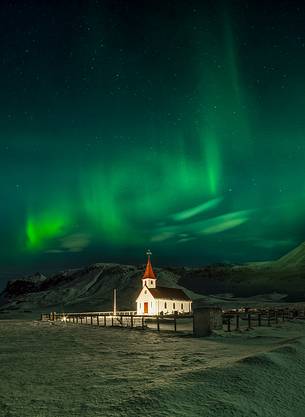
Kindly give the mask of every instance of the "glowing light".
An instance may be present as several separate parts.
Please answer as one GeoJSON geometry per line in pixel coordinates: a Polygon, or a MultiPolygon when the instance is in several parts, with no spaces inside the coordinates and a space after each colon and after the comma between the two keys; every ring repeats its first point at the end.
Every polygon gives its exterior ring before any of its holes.
{"type": "Polygon", "coordinates": [[[29,250],[38,250],[44,248],[45,244],[48,240],[59,236],[63,234],[65,229],[69,223],[66,217],[62,215],[49,213],[36,216],[31,215],[27,218],[26,227],[26,234],[27,240],[26,245],[29,250]]]}
{"type": "Polygon", "coordinates": [[[220,174],[221,168],[220,157],[220,153],[217,144],[216,140],[213,138],[207,138],[204,144],[205,148],[205,161],[207,173],[207,176],[211,194],[214,195],[219,192],[220,174]]]}
{"type": "MultiPolygon", "coordinates": [[[[255,210],[242,210],[244,211],[231,212],[223,215],[210,218],[206,220],[202,220],[194,222],[160,227],[158,230],[161,236],[163,234],[169,237],[175,234],[195,233],[196,234],[212,234],[217,233],[234,228],[248,221],[250,217],[250,214],[255,210]]],[[[187,235],[182,237],[188,237],[187,235]]]]}
{"type": "Polygon", "coordinates": [[[217,198],[212,200],[211,200],[196,206],[180,212],[176,213],[171,216],[173,220],[180,221],[188,219],[199,214],[216,207],[222,200],[222,198],[217,198]]]}

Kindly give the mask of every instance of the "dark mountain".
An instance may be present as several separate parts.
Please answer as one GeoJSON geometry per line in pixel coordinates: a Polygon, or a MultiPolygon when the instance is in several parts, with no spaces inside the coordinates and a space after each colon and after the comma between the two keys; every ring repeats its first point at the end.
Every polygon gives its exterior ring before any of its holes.
{"type": "Polygon", "coordinates": [[[273,267],[279,268],[292,269],[299,269],[300,271],[305,268],[305,241],[298,246],[287,254],[282,257],[273,263],[273,267]]]}
{"type": "Polygon", "coordinates": [[[213,265],[195,269],[186,269],[179,280],[179,284],[186,287],[191,290],[203,294],[211,294],[230,293],[237,297],[250,297],[262,294],[280,293],[286,295],[286,301],[301,301],[305,300],[305,243],[301,243],[300,245],[279,259],[274,261],[250,263],[242,265],[213,265]]]}
{"type": "MultiPolygon", "coordinates": [[[[64,271],[47,278],[40,275],[41,279],[37,279],[37,274],[31,277],[9,281],[6,288],[1,295],[1,305],[0,309],[14,311],[48,311],[52,310],[61,311],[106,311],[112,308],[113,289],[117,288],[117,303],[119,309],[134,310],[136,297],[142,285],[141,280],[145,267],[126,265],[99,263],[81,269],[64,271]]],[[[180,288],[178,283],[180,276],[172,270],[155,268],[159,285],[180,288]]],[[[197,296],[189,292],[190,297],[197,296]]]]}
{"type": "MultiPolygon", "coordinates": [[[[141,287],[141,279],[145,266],[124,265],[104,263],[97,263],[85,268],[64,271],[49,277],[44,276],[38,273],[32,276],[10,281],[0,296],[0,311],[104,311],[112,309],[112,300],[113,288],[117,289],[118,309],[134,310],[136,297],[141,287]]],[[[282,298],[288,301],[305,301],[305,242],[296,248],[276,261],[251,263],[242,265],[211,265],[199,268],[180,268],[182,267],[155,268],[160,286],[183,288],[193,299],[204,297],[208,300],[211,295],[224,300],[239,297],[255,297],[262,295],[282,294],[282,298]]]]}

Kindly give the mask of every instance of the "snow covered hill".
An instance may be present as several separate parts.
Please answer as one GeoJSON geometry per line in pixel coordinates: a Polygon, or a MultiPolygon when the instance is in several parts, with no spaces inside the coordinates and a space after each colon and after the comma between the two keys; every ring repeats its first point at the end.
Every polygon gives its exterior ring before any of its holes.
{"type": "Polygon", "coordinates": [[[305,269],[305,241],[298,246],[287,254],[282,257],[276,261],[275,262],[274,261],[272,266],[278,268],[289,268],[291,269],[296,268],[305,269]]]}
{"type": "MultiPolygon", "coordinates": [[[[145,266],[125,265],[106,263],[96,263],[85,268],[69,270],[47,277],[38,273],[32,276],[10,281],[0,297],[0,313],[4,311],[12,312],[43,311],[106,311],[112,309],[112,297],[113,289],[117,288],[118,309],[124,309],[131,310],[135,309],[135,299],[141,287],[141,279],[145,266]]],[[[237,265],[210,265],[199,268],[188,268],[176,267],[155,269],[158,279],[158,285],[172,287],[184,288],[193,300],[204,296],[207,301],[218,302],[238,302],[237,298],[251,297],[257,302],[259,296],[263,296],[264,300],[305,301],[305,242],[286,255],[275,261],[237,265]]]]}
{"type": "Polygon", "coordinates": [[[202,268],[191,269],[186,270],[179,281],[180,284],[196,292],[204,294],[232,294],[236,297],[251,297],[264,294],[270,294],[271,297],[278,295],[283,298],[286,297],[286,301],[305,301],[305,242],[299,245],[299,246],[277,260],[265,262],[254,262],[241,265],[212,265],[202,268]]]}
{"type": "MultiPolygon", "coordinates": [[[[63,311],[106,311],[112,309],[112,299],[113,289],[117,288],[117,299],[118,309],[134,310],[136,298],[141,287],[141,279],[144,270],[144,266],[123,265],[107,263],[98,263],[82,269],[64,271],[48,278],[41,276],[39,280],[36,273],[33,277],[28,277],[9,282],[1,297],[1,306],[0,311],[46,311],[50,310],[63,311]]],[[[181,288],[178,284],[179,275],[169,270],[155,268],[159,285],[181,288]]],[[[191,297],[196,299],[196,295],[189,291],[191,297]]]]}

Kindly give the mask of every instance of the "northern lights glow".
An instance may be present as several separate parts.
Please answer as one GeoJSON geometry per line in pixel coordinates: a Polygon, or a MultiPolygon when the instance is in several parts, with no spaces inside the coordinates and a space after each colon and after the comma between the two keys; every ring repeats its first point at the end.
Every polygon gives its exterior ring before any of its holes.
{"type": "Polygon", "coordinates": [[[0,258],[3,271],[67,267],[99,261],[139,262],[146,248],[151,247],[161,263],[198,264],[219,261],[240,261],[273,258],[304,239],[304,211],[305,195],[303,182],[305,153],[304,93],[305,31],[300,16],[305,17],[305,8],[301,1],[298,11],[281,0],[276,5],[241,2],[219,2],[158,2],[153,4],[114,2],[92,2],[91,7],[76,7],[64,1],[60,5],[34,6],[34,12],[24,5],[7,7],[2,18],[6,39],[1,77],[3,95],[0,164],[2,199],[0,210],[5,246],[0,258]]]}
{"type": "Polygon", "coordinates": [[[41,250],[46,242],[51,239],[59,236],[63,234],[66,223],[64,218],[57,216],[50,215],[45,217],[36,218],[29,216],[27,219],[26,228],[27,244],[27,248],[31,250],[41,250]]]}

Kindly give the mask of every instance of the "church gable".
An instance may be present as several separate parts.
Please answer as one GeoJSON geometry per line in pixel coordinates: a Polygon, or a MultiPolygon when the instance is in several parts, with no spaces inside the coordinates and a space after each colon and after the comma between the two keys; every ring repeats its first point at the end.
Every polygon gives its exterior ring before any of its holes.
{"type": "Polygon", "coordinates": [[[145,299],[150,300],[154,300],[154,298],[150,291],[150,289],[145,286],[146,287],[143,287],[138,296],[136,300],[136,302],[140,302],[140,301],[145,299]]]}

